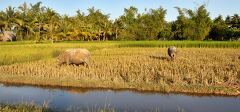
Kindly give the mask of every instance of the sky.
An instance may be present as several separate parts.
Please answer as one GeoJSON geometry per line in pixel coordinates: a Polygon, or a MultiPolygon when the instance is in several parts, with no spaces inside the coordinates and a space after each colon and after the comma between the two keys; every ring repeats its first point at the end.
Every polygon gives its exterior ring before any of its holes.
{"type": "Polygon", "coordinates": [[[111,19],[113,20],[117,18],[124,13],[124,8],[128,8],[131,6],[133,6],[137,8],[139,13],[143,13],[145,9],[151,9],[149,8],[156,9],[160,7],[160,6],[167,10],[167,14],[165,18],[166,21],[172,21],[177,19],[178,13],[176,9],[174,7],[178,6],[176,7],[191,9],[195,10],[197,7],[205,3],[207,9],[210,13],[210,18],[214,18],[221,14],[224,17],[228,16],[226,15],[240,14],[240,0],[0,0],[0,10],[4,10],[9,6],[17,7],[25,2],[34,4],[40,1],[43,3],[42,5],[49,7],[56,11],[62,15],[67,14],[65,15],[74,16],[75,14],[78,9],[86,13],[88,8],[95,7],[93,8],[99,9],[105,14],[109,14],[111,19]]]}

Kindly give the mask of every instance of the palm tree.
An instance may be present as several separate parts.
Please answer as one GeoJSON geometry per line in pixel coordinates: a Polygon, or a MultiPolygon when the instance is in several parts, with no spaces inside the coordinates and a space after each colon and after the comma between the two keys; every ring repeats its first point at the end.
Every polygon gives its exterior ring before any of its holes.
{"type": "Polygon", "coordinates": [[[53,10],[49,8],[47,8],[46,11],[46,17],[48,17],[47,23],[45,25],[46,30],[47,28],[47,32],[49,36],[52,41],[52,44],[54,39],[54,34],[53,34],[55,30],[56,30],[59,25],[59,17],[58,13],[57,13],[53,10]]]}
{"type": "Polygon", "coordinates": [[[231,22],[234,28],[235,27],[240,28],[240,24],[239,26],[240,22],[240,18],[238,14],[234,14],[232,17],[231,22]]]}
{"type": "Polygon", "coordinates": [[[7,22],[6,26],[6,30],[12,30],[12,29],[14,26],[14,20],[16,17],[16,15],[15,8],[14,8],[10,6],[7,8],[6,9],[6,16],[5,14],[7,22]]]}
{"type": "Polygon", "coordinates": [[[6,12],[5,14],[2,10],[0,13],[0,32],[2,32],[6,29],[5,28],[7,25],[6,12]]]}
{"type": "Polygon", "coordinates": [[[12,30],[13,26],[13,22],[16,16],[15,9],[13,7],[9,6],[10,7],[6,8],[5,12],[1,11],[0,14],[0,27],[1,31],[10,30],[12,30]]]}

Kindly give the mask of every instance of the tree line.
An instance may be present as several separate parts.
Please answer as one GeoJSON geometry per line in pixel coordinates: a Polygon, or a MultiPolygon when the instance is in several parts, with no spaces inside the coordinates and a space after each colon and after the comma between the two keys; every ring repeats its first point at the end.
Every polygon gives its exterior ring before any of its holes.
{"type": "Polygon", "coordinates": [[[56,41],[69,40],[85,40],[89,41],[96,40],[163,40],[235,40],[240,38],[240,18],[238,14],[228,16],[224,19],[221,15],[212,20],[209,15],[209,13],[204,5],[199,6],[198,8],[194,10],[177,7],[175,7],[179,14],[176,21],[168,22],[164,19],[168,11],[162,7],[155,9],[146,9],[144,13],[139,13],[137,8],[133,6],[124,9],[124,14],[115,19],[114,21],[110,19],[108,14],[105,14],[100,10],[93,7],[88,9],[87,14],[78,9],[75,16],[61,15],[54,10],[46,6],[42,6],[42,1],[35,4],[30,4],[24,3],[16,8],[11,6],[0,12],[0,32],[7,31],[11,31],[15,32],[17,36],[17,40],[34,40],[37,42],[48,40],[56,41]]]}

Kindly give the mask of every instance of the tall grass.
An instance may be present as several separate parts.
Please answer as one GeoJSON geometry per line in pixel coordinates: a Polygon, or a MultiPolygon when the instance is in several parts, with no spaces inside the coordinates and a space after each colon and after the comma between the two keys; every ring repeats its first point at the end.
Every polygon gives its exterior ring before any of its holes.
{"type": "MultiPolygon", "coordinates": [[[[114,108],[110,107],[96,107],[98,106],[92,107],[81,107],[83,106],[77,107],[69,107],[65,110],[61,110],[56,108],[57,109],[48,108],[43,106],[39,106],[35,104],[14,104],[16,105],[10,104],[0,104],[0,112],[59,112],[63,111],[70,112],[115,112],[116,110],[114,108]]],[[[155,112],[157,112],[156,110],[155,112]]]]}
{"type": "Polygon", "coordinates": [[[48,42],[37,44],[31,41],[20,41],[18,42],[0,42],[0,45],[41,45],[59,46],[63,46],[67,45],[67,46],[71,45],[76,46],[74,45],[92,46],[105,46],[126,47],[166,47],[174,45],[174,46],[184,48],[182,47],[186,47],[207,48],[239,48],[240,46],[240,42],[236,41],[67,41],[59,42],[52,44],[48,42]]]}
{"type": "Polygon", "coordinates": [[[222,41],[128,41],[124,42],[120,42],[122,43],[117,46],[122,47],[164,47],[175,46],[181,48],[193,48],[191,47],[198,48],[239,48],[240,46],[240,42],[236,42],[222,41]]]}
{"type": "Polygon", "coordinates": [[[18,104],[14,105],[4,104],[0,104],[0,112],[53,112],[53,111],[45,107],[43,107],[31,104],[18,104]]]}

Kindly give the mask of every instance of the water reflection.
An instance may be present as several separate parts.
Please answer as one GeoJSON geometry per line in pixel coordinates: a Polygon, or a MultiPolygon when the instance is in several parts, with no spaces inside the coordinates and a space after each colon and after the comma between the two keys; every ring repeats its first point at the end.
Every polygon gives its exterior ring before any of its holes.
{"type": "Polygon", "coordinates": [[[80,109],[90,109],[109,108],[113,108],[118,111],[153,111],[157,110],[163,112],[169,112],[180,111],[184,110],[186,112],[221,112],[231,111],[232,112],[240,111],[240,98],[238,97],[211,96],[193,96],[177,94],[144,93],[137,92],[124,90],[117,91],[107,90],[87,89],[65,88],[60,89],[54,88],[39,87],[23,86],[16,86],[6,85],[0,84],[0,103],[8,103],[12,104],[17,103],[31,102],[33,101],[37,104],[41,105],[45,102],[48,102],[48,107],[56,109],[60,111],[66,111],[71,108],[80,109]]]}

